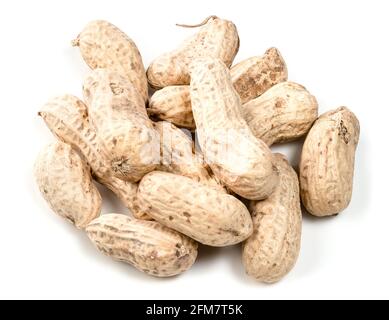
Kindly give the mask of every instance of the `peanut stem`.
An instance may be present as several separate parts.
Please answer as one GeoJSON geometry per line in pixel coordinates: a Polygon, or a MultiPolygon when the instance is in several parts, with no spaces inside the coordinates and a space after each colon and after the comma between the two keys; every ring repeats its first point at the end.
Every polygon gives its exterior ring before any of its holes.
{"type": "Polygon", "coordinates": [[[176,24],[176,26],[187,28],[193,28],[200,27],[208,23],[209,21],[209,20],[213,19],[217,19],[218,17],[214,15],[210,15],[212,16],[207,17],[205,20],[198,24],[193,25],[181,24],[176,24]]]}

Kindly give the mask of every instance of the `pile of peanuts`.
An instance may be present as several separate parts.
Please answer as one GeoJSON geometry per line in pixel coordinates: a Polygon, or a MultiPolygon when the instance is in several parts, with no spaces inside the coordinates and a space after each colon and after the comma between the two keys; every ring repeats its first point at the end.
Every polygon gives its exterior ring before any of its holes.
{"type": "Polygon", "coordinates": [[[220,247],[242,243],[242,263],[247,274],[259,281],[267,283],[277,282],[294,267],[300,251],[302,223],[301,202],[310,214],[320,217],[338,214],[348,206],[352,193],[355,152],[359,137],[359,121],[347,107],[340,107],[318,116],[318,102],[302,85],[287,80],[288,74],[284,59],[276,48],[270,48],[261,56],[251,57],[232,66],[240,44],[236,26],[230,21],[212,15],[199,25],[183,27],[197,27],[197,31],[176,49],[157,57],[145,71],[139,50],[129,36],[107,21],[91,21],[71,44],[79,48],[83,58],[92,70],[83,83],[83,100],[69,94],[53,98],[42,107],[39,114],[57,140],[41,151],[34,168],[36,181],[43,196],[53,211],[84,231],[98,250],[116,260],[123,261],[152,276],[163,277],[175,276],[189,269],[195,263],[199,244],[220,247]],[[270,146],[295,140],[305,135],[298,175],[282,154],[272,154],[270,146]],[[109,188],[129,210],[129,214],[101,214],[102,198],[93,180],[109,188]]]}

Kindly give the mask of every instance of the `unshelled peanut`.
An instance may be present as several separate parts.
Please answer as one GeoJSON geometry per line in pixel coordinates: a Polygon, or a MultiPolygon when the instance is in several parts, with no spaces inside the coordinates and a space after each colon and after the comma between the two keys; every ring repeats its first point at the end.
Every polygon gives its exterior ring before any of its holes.
{"type": "Polygon", "coordinates": [[[211,57],[218,58],[222,61],[229,67],[237,53],[239,48],[239,38],[236,27],[232,22],[213,16],[206,19],[198,32],[183,42],[179,48],[171,52],[164,54],[153,61],[147,70],[147,75],[150,85],[155,88],[161,88],[172,85],[178,85],[189,84],[190,80],[189,65],[195,59],[201,57],[211,57]]]}
{"type": "Polygon", "coordinates": [[[200,146],[208,163],[217,177],[228,187],[233,191],[243,197],[252,200],[260,200],[269,196],[275,188],[278,182],[278,176],[272,162],[273,160],[271,151],[265,143],[254,136],[242,115],[240,99],[233,86],[228,69],[219,59],[203,58],[195,61],[192,67],[191,78],[191,91],[192,107],[200,146]]]}
{"type": "Polygon", "coordinates": [[[83,86],[84,98],[88,106],[89,119],[97,134],[108,158],[108,163],[113,173],[119,178],[135,182],[139,181],[145,174],[155,169],[159,161],[159,137],[147,115],[143,100],[136,89],[127,79],[115,71],[104,69],[96,69],[89,74],[85,81],[83,86]]]}
{"type": "Polygon", "coordinates": [[[271,283],[278,281],[288,273],[292,269],[296,262],[300,251],[302,220],[302,215],[300,205],[299,184],[297,175],[282,154],[275,154],[275,164],[279,172],[280,178],[280,182],[275,191],[270,197],[262,201],[252,201],[250,205],[250,211],[252,215],[254,228],[253,234],[243,245],[243,252],[242,259],[247,274],[262,282],[271,283]]]}
{"type": "Polygon", "coordinates": [[[91,69],[102,68],[109,68],[125,75],[131,82],[142,96],[145,102],[148,98],[148,87],[146,74],[140,53],[135,43],[123,32],[115,26],[106,21],[100,20],[89,22],[76,39],[72,41],[73,46],[78,46],[85,61],[91,69]]]}
{"type": "Polygon", "coordinates": [[[89,167],[72,148],[70,145],[58,141],[47,146],[40,153],[35,164],[35,178],[41,194],[48,203],[54,212],[68,220],[78,228],[82,229],[91,221],[99,215],[101,210],[102,200],[99,192],[93,183],[89,167]]]}
{"type": "Polygon", "coordinates": [[[283,82],[274,86],[259,97],[246,103],[242,107],[242,112],[245,119],[253,133],[257,138],[262,140],[270,146],[275,143],[282,143],[294,140],[304,135],[308,132],[318,115],[318,105],[315,97],[308,92],[303,86],[292,82],[283,82]]]}
{"type": "Polygon", "coordinates": [[[238,63],[231,68],[231,75],[232,81],[236,90],[239,94],[241,98],[241,102],[245,103],[259,96],[276,84],[287,80],[288,74],[286,63],[277,48],[269,48],[263,56],[258,56],[252,57],[238,63]]]}
{"type": "Polygon", "coordinates": [[[157,91],[151,96],[147,110],[150,117],[171,122],[176,126],[186,128],[193,131],[196,127],[193,117],[190,96],[190,87],[187,85],[181,85],[179,86],[168,86],[157,91]]]}
{"type": "Polygon", "coordinates": [[[106,214],[92,221],[86,228],[87,235],[99,250],[106,255],[116,260],[130,264],[139,270],[153,276],[162,277],[168,277],[180,274],[190,268],[196,260],[197,254],[197,246],[196,242],[177,232],[163,226],[157,222],[151,221],[141,221],[124,215],[116,214],[106,214]]]}
{"type": "Polygon", "coordinates": [[[138,199],[140,208],[157,221],[164,225],[180,232],[196,240],[201,243],[212,246],[226,246],[235,244],[241,242],[249,237],[252,232],[252,223],[250,215],[244,204],[234,197],[230,195],[220,192],[203,184],[196,182],[189,178],[169,173],[155,171],[145,176],[141,181],[138,190],[138,199]]]}
{"type": "Polygon", "coordinates": [[[348,206],[352,195],[355,154],[359,138],[360,129],[358,120],[354,114],[346,107],[342,107],[325,113],[319,117],[309,132],[303,146],[300,164],[300,178],[301,198],[306,209],[312,214],[316,216],[326,216],[338,214],[348,206]]]}

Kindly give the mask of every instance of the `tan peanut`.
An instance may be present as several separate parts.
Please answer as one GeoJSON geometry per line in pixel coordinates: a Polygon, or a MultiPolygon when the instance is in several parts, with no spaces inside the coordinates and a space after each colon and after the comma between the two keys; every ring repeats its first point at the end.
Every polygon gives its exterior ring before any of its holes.
{"type": "Polygon", "coordinates": [[[87,107],[81,100],[74,96],[70,95],[64,95],[55,97],[48,101],[37,114],[41,116],[52,133],[60,140],[71,145],[75,150],[79,150],[85,158],[95,175],[102,177],[111,174],[108,166],[105,162],[104,150],[101,146],[95,132],[89,125],[88,118],[87,107]]]}
{"type": "Polygon", "coordinates": [[[274,154],[275,164],[278,169],[280,177],[280,182],[275,191],[270,197],[262,201],[252,201],[250,207],[250,211],[252,215],[254,228],[253,234],[243,245],[243,251],[242,260],[247,274],[259,281],[267,283],[273,283],[278,281],[288,273],[292,269],[296,262],[299,254],[301,240],[302,218],[299,194],[299,184],[297,175],[286,159],[281,154],[274,154]]]}
{"type": "Polygon", "coordinates": [[[269,48],[263,56],[258,56],[249,58],[235,65],[231,69],[231,76],[234,86],[241,98],[242,103],[245,103],[259,96],[276,84],[287,80],[288,76],[287,66],[280,53],[276,48],[269,48]]]}
{"type": "Polygon", "coordinates": [[[191,267],[195,261],[197,256],[197,244],[192,240],[153,221],[141,221],[124,215],[116,214],[106,214],[91,222],[86,228],[86,232],[89,238],[100,251],[113,259],[127,263],[144,272],[147,274],[159,277],[168,277],[177,275],[185,271],[191,267]]]}
{"type": "Polygon", "coordinates": [[[151,96],[147,110],[150,117],[168,121],[179,127],[187,128],[193,131],[196,127],[193,117],[190,96],[190,88],[186,85],[182,85],[180,86],[169,86],[157,91],[151,96]]]}
{"type": "Polygon", "coordinates": [[[131,82],[142,96],[145,102],[148,100],[148,86],[146,74],[140,53],[135,43],[123,32],[115,26],[106,21],[97,20],[89,23],[73,42],[73,46],[78,46],[85,61],[91,69],[102,68],[108,68],[116,71],[126,76],[131,82]]]}
{"type": "Polygon", "coordinates": [[[308,92],[303,86],[292,82],[282,82],[272,87],[262,95],[255,99],[250,101],[243,105],[242,110],[243,116],[255,136],[263,141],[270,146],[275,143],[280,143],[292,141],[306,134],[318,116],[318,105],[315,97],[308,92]]]}
{"type": "MultiPolygon", "coordinates": [[[[232,67],[231,72],[233,84],[243,103],[262,95],[265,91],[270,89],[274,85],[287,80],[287,67],[278,50],[274,48],[269,48],[263,56],[250,58],[232,67]]],[[[185,85],[179,86],[169,86],[155,92],[150,99],[148,110],[149,115],[157,119],[169,121],[178,126],[192,130],[194,130],[196,126],[193,118],[190,95],[190,87],[185,85]]]]}
{"type": "Polygon", "coordinates": [[[53,134],[61,140],[70,145],[84,157],[90,166],[95,177],[100,183],[106,186],[113,191],[128,209],[135,215],[141,216],[144,213],[138,211],[139,209],[136,202],[137,184],[122,180],[113,176],[105,160],[107,156],[104,156],[104,148],[101,148],[95,132],[91,127],[88,120],[87,108],[83,102],[76,97],[69,95],[64,95],[52,99],[44,105],[39,113],[53,134]]]}
{"type": "Polygon", "coordinates": [[[54,212],[68,220],[78,228],[83,228],[100,214],[102,202],[99,192],[93,183],[89,167],[72,148],[71,146],[62,142],[57,142],[49,145],[41,151],[36,161],[34,170],[37,184],[42,195],[54,212]]]}
{"type": "Polygon", "coordinates": [[[225,65],[220,60],[209,58],[197,59],[193,66],[191,76],[191,91],[192,107],[200,146],[208,163],[217,177],[228,187],[233,191],[243,197],[252,200],[260,200],[269,196],[275,188],[278,182],[277,172],[272,164],[273,158],[270,150],[264,142],[254,137],[242,115],[240,100],[233,86],[229,72],[225,65]]]}
{"type": "Polygon", "coordinates": [[[226,192],[226,190],[220,181],[214,176],[209,167],[205,164],[201,154],[199,151],[194,152],[195,147],[192,139],[181,130],[176,127],[172,124],[168,122],[160,121],[162,122],[156,122],[154,125],[160,136],[161,140],[161,165],[159,166],[159,170],[181,175],[190,178],[195,181],[200,182],[221,192],[226,192]]]}
{"type": "Polygon", "coordinates": [[[306,209],[312,214],[316,216],[327,216],[337,214],[347,207],[351,199],[352,193],[355,155],[360,133],[359,121],[353,113],[345,107],[341,107],[321,115],[310,130],[303,146],[300,164],[300,184],[302,201],[306,209]]]}
{"type": "Polygon", "coordinates": [[[183,42],[178,49],[164,54],[153,61],[150,65],[147,71],[148,80],[150,85],[155,88],[162,88],[167,86],[189,84],[190,80],[189,67],[190,63],[195,59],[201,57],[211,57],[218,58],[223,61],[229,68],[239,49],[239,38],[236,27],[231,21],[226,20],[211,16],[202,23],[198,32],[183,42]]]}
{"type": "Polygon", "coordinates": [[[105,149],[105,154],[108,155],[108,163],[113,173],[119,178],[135,182],[139,181],[145,174],[155,169],[159,161],[159,138],[150,120],[147,115],[143,100],[137,91],[127,79],[118,73],[114,71],[106,69],[97,69],[92,71],[85,80],[83,88],[84,98],[88,106],[89,119],[105,149]]]}
{"type": "Polygon", "coordinates": [[[226,246],[235,244],[241,242],[249,237],[252,232],[252,223],[250,215],[244,204],[232,196],[218,191],[213,188],[208,187],[189,178],[178,175],[162,172],[155,171],[145,176],[141,181],[138,190],[138,199],[140,208],[157,221],[194,239],[203,244],[214,246],[226,246]]]}

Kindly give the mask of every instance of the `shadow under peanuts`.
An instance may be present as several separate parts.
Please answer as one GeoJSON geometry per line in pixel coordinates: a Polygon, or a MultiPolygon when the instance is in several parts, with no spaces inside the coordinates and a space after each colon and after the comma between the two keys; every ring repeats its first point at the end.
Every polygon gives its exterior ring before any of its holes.
{"type": "Polygon", "coordinates": [[[102,185],[97,182],[94,182],[100,193],[103,200],[102,213],[100,214],[113,213],[117,213],[131,216],[132,214],[129,209],[124,206],[121,202],[119,198],[110,190],[106,187],[102,185]]]}
{"type": "Polygon", "coordinates": [[[300,252],[299,257],[295,266],[291,272],[298,278],[302,278],[312,273],[317,269],[320,268],[321,258],[321,254],[323,246],[322,243],[326,240],[321,238],[320,234],[314,229],[322,227],[318,225],[326,222],[323,220],[329,221],[333,219],[331,217],[323,219],[318,217],[313,216],[309,213],[307,211],[301,203],[302,219],[303,217],[302,226],[302,235],[300,252]]]}
{"type": "Polygon", "coordinates": [[[298,169],[301,156],[301,154],[304,142],[306,137],[304,136],[294,141],[280,144],[273,145],[272,144],[271,149],[273,153],[280,153],[285,155],[291,165],[295,170],[298,174],[298,169]]]}
{"type": "Polygon", "coordinates": [[[262,286],[266,286],[269,284],[262,283],[258,281],[246,274],[244,266],[242,260],[242,244],[243,243],[226,248],[229,253],[225,255],[229,261],[228,265],[229,265],[231,272],[236,278],[240,282],[244,283],[249,286],[255,287],[257,288],[262,286]]]}
{"type": "Polygon", "coordinates": [[[205,245],[199,243],[198,246],[198,255],[196,260],[196,264],[206,264],[213,260],[216,260],[219,256],[223,255],[223,249],[225,248],[219,247],[213,247],[205,245]]]}
{"type": "Polygon", "coordinates": [[[372,153],[369,149],[370,144],[368,143],[363,135],[361,135],[356,151],[354,172],[353,191],[351,200],[349,206],[345,210],[344,214],[349,214],[359,218],[363,218],[364,216],[368,214],[368,208],[370,204],[371,198],[371,172],[372,162],[370,157],[372,153]]]}

